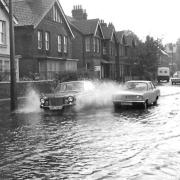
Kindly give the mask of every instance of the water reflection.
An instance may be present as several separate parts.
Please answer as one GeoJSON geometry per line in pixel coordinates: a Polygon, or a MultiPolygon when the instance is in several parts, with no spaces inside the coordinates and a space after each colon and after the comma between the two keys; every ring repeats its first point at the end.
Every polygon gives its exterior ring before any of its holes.
{"type": "Polygon", "coordinates": [[[180,104],[178,96],[165,96],[159,100],[158,106],[152,106],[146,110],[138,109],[125,109],[115,112],[112,106],[100,108],[91,108],[76,112],[74,111],[57,114],[46,114],[42,111],[31,113],[29,112],[12,115],[5,114],[0,119],[0,179],[94,179],[145,179],[178,179],[180,176],[180,169],[179,165],[180,157],[180,150],[178,145],[180,142],[180,123],[179,119],[180,115],[180,104]]]}

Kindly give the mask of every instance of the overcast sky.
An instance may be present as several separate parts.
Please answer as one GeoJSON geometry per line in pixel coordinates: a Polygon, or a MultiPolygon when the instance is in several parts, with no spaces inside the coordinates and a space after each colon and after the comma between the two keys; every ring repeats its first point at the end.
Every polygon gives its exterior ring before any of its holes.
{"type": "Polygon", "coordinates": [[[178,38],[180,38],[180,0],[59,0],[61,4],[63,9],[67,15],[71,15],[71,11],[74,5],[82,5],[82,9],[86,9],[88,15],[88,19],[92,19],[96,18],[103,19],[106,23],[112,22],[114,25],[117,31],[124,30],[132,30],[140,39],[144,40],[146,35],[150,35],[156,38],[162,38],[164,44],[171,42],[175,43],[178,38]]]}

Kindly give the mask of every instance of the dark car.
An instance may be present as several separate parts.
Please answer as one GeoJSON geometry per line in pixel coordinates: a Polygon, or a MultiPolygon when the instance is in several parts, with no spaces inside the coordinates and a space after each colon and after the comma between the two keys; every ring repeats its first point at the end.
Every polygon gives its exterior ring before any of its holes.
{"type": "Polygon", "coordinates": [[[40,101],[40,107],[46,110],[61,110],[65,107],[70,106],[72,106],[76,104],[76,97],[79,95],[85,94],[94,89],[94,86],[92,82],[90,81],[73,81],[69,82],[65,82],[58,84],[53,93],[49,94],[45,94],[41,96],[40,101]]]}

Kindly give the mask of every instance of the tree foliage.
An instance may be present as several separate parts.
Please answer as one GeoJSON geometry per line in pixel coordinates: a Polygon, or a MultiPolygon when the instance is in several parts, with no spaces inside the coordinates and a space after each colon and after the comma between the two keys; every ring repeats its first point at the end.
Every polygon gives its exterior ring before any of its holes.
{"type": "Polygon", "coordinates": [[[157,71],[159,57],[160,49],[163,49],[163,44],[162,46],[161,40],[157,39],[158,40],[154,40],[153,37],[147,36],[145,42],[139,41],[139,42],[136,47],[135,52],[135,56],[133,64],[133,72],[132,70],[133,75],[136,75],[141,77],[142,79],[153,80],[155,79],[157,71]]]}

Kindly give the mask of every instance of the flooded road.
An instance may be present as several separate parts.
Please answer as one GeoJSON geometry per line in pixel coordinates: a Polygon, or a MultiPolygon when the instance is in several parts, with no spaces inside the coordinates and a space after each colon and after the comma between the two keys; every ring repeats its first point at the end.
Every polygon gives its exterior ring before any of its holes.
{"type": "Polygon", "coordinates": [[[54,179],[76,179],[99,180],[103,179],[108,180],[114,179],[121,180],[176,180],[180,179],[180,87],[176,86],[160,86],[161,96],[157,106],[150,107],[146,110],[134,109],[125,109],[114,112],[112,105],[98,108],[90,108],[76,112],[69,112],[62,114],[46,114],[41,111],[33,112],[26,111],[10,116],[6,107],[8,102],[0,102],[2,107],[0,113],[0,179],[16,179],[20,180],[29,179],[54,179]]]}

